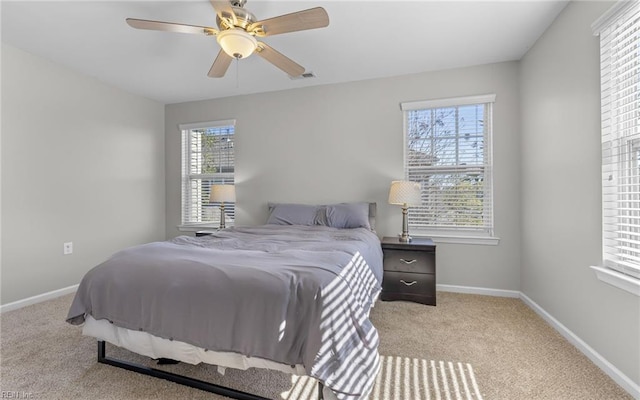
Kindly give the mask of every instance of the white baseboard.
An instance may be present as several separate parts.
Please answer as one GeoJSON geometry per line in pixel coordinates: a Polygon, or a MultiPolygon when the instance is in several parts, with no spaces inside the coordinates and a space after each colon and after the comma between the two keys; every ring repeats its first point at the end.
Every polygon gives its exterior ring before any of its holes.
{"type": "Polygon", "coordinates": [[[0,306],[0,313],[6,312],[18,309],[34,304],[49,300],[68,294],[75,292],[78,288],[79,284],[75,284],[66,288],[56,290],[24,299],[13,302],[0,306]]]}
{"type": "Polygon", "coordinates": [[[439,284],[435,286],[437,291],[450,292],[471,294],[475,294],[492,296],[499,297],[520,298],[521,292],[513,290],[494,289],[486,288],[474,287],[451,285],[445,285],[439,284]]]}
{"type": "Polygon", "coordinates": [[[520,291],[520,297],[523,301],[526,304],[548,323],[566,339],[578,349],[634,398],[640,399],[640,386],[633,381],[597,352],[579,337],[526,295],[520,291]]]}

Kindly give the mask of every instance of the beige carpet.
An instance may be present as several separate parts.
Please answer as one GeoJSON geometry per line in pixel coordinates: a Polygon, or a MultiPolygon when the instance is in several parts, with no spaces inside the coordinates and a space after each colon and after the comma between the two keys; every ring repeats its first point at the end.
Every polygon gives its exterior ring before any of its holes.
{"type": "MultiPolygon", "coordinates": [[[[379,302],[372,313],[372,319],[381,335],[382,368],[369,400],[416,400],[565,399],[596,400],[631,399],[631,397],[519,300],[512,299],[438,292],[438,307],[402,302],[379,302]]],[[[81,336],[80,329],[63,322],[72,296],[65,297],[2,314],[0,330],[0,390],[32,399],[223,399],[223,397],[105,365],[96,363],[96,343],[94,339],[81,336]]],[[[179,364],[165,369],[280,400],[315,400],[315,380],[262,370],[237,371],[228,369],[224,377],[217,374],[214,367],[179,364]]],[[[107,345],[107,354],[144,363],[151,362],[141,357],[107,345]]]]}

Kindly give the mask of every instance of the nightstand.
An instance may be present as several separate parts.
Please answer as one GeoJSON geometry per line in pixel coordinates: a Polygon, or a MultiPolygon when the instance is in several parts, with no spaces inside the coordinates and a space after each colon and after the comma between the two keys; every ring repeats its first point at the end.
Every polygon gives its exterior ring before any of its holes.
{"type": "Polygon", "coordinates": [[[218,230],[206,230],[208,231],[203,230],[201,231],[196,231],[195,234],[196,237],[208,236],[211,235],[217,231],[218,230]]]}
{"type": "Polygon", "coordinates": [[[405,300],[430,305],[436,305],[436,247],[431,239],[421,238],[415,238],[410,242],[400,242],[397,237],[384,237],[381,243],[384,256],[383,261],[384,270],[381,299],[386,301],[395,300],[405,300]]]}

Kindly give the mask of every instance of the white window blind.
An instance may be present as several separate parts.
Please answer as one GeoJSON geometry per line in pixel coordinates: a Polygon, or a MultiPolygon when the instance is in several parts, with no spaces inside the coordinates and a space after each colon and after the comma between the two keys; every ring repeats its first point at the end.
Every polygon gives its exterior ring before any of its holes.
{"type": "MultiPolygon", "coordinates": [[[[235,120],[226,120],[194,124],[186,124],[178,126],[182,132],[182,226],[218,226],[220,221],[220,204],[209,202],[210,189],[213,184],[234,184],[235,163],[234,146],[235,120]]],[[[226,226],[232,226],[234,221],[235,204],[225,204],[226,226]]]]}
{"type": "Polygon", "coordinates": [[[636,278],[640,278],[640,78],[640,2],[620,2],[593,25],[594,33],[600,35],[601,65],[601,81],[602,133],[603,257],[605,266],[636,278]]]}
{"type": "Polygon", "coordinates": [[[402,103],[400,108],[404,111],[405,163],[405,179],[422,183],[422,205],[411,208],[409,215],[410,230],[414,233],[452,235],[493,236],[492,165],[491,149],[492,127],[492,108],[496,95],[483,95],[470,97],[402,103]]]}

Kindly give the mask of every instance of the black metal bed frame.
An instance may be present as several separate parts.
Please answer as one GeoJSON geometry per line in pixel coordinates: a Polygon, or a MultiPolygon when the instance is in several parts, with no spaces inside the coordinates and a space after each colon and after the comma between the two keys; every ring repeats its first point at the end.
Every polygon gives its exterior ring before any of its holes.
{"type": "MultiPolygon", "coordinates": [[[[270,400],[270,399],[249,393],[211,383],[185,376],[145,366],[131,362],[120,360],[106,356],[106,346],[105,341],[98,340],[98,362],[146,375],[167,380],[190,387],[239,400],[270,400]]],[[[318,400],[323,400],[323,384],[318,381],[318,400]]]]}

